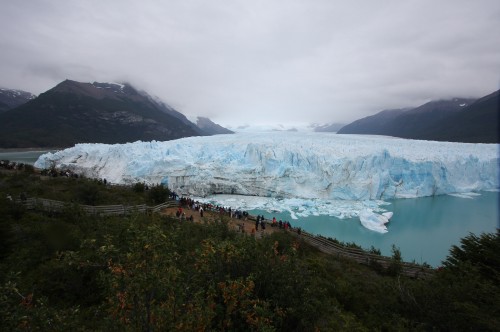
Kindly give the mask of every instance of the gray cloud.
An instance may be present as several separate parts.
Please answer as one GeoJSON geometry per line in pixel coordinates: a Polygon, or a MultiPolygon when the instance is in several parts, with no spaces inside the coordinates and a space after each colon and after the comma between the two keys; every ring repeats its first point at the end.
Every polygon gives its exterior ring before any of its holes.
{"type": "Polygon", "coordinates": [[[83,81],[126,81],[161,98],[188,116],[207,116],[222,124],[313,122],[345,122],[369,115],[382,109],[417,105],[433,99],[457,96],[478,97],[498,89],[500,80],[500,44],[497,39],[500,28],[500,2],[494,0],[396,1],[302,1],[298,0],[212,1],[112,1],[84,0],[71,1],[41,0],[27,3],[10,1],[3,4],[0,16],[0,86],[19,88],[36,93],[44,92],[66,78],[83,81]]]}

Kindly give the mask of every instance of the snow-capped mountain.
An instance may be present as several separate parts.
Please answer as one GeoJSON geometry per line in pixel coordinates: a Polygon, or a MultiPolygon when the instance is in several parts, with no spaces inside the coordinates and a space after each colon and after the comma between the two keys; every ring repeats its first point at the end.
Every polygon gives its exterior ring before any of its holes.
{"type": "Polygon", "coordinates": [[[316,132],[337,132],[346,124],[335,123],[323,124],[319,124],[313,123],[315,124],[311,124],[311,128],[316,132]]]}
{"type": "Polygon", "coordinates": [[[293,132],[335,132],[339,129],[344,126],[344,124],[332,123],[327,124],[311,123],[288,123],[284,124],[246,124],[232,127],[228,127],[236,132],[278,132],[282,131],[293,132]]]}
{"type": "Polygon", "coordinates": [[[232,126],[228,126],[228,128],[235,132],[242,133],[248,133],[271,132],[310,132],[314,131],[314,126],[310,124],[304,123],[289,123],[283,124],[275,123],[271,124],[267,123],[253,123],[251,124],[245,124],[232,126]]]}
{"type": "Polygon", "coordinates": [[[29,92],[21,90],[17,90],[11,89],[0,88],[0,112],[6,111],[12,109],[21,105],[37,97],[29,92]]]}

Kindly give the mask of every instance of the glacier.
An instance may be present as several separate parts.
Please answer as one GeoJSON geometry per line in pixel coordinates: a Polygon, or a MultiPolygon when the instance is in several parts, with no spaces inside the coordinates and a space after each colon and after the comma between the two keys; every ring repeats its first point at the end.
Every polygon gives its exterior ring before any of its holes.
{"type": "Polygon", "coordinates": [[[325,213],[342,217],[359,217],[364,210],[366,220],[381,219],[376,216],[369,217],[367,211],[374,213],[384,211],[384,201],[400,198],[411,198],[447,194],[459,194],[499,189],[499,144],[478,144],[409,140],[392,137],[305,132],[256,132],[204,137],[193,137],[163,142],[138,142],[123,144],[78,144],[71,148],[40,156],[34,166],[38,168],[64,168],[92,178],[104,178],[110,183],[127,184],[142,182],[150,184],[162,183],[182,195],[206,197],[216,194],[240,195],[274,199],[284,204],[281,209],[304,213],[325,213]],[[343,207],[332,211],[332,202],[343,207]],[[318,206],[325,206],[325,210],[318,210],[318,206]],[[356,207],[350,210],[345,204],[356,207]]]}

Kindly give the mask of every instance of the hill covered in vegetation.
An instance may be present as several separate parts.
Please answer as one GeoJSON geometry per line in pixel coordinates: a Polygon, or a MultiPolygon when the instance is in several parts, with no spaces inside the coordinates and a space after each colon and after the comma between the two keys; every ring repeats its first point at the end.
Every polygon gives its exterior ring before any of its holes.
{"type": "Polygon", "coordinates": [[[499,323],[500,239],[498,234],[471,235],[463,239],[460,246],[453,247],[442,268],[431,278],[422,280],[408,279],[397,273],[397,251],[394,256],[394,269],[383,272],[346,260],[323,254],[289,233],[277,232],[259,239],[231,231],[225,219],[208,219],[199,224],[184,222],[157,214],[133,214],[126,216],[102,217],[85,214],[73,203],[120,204],[156,203],[166,191],[156,188],[157,196],[139,184],[132,187],[108,186],[98,181],[72,177],[68,178],[40,176],[27,167],[26,171],[0,172],[0,318],[2,330],[147,331],[158,330],[207,331],[361,331],[498,330],[499,323]],[[65,197],[68,203],[66,210],[51,213],[28,210],[14,200],[22,195],[50,198],[65,197]]]}

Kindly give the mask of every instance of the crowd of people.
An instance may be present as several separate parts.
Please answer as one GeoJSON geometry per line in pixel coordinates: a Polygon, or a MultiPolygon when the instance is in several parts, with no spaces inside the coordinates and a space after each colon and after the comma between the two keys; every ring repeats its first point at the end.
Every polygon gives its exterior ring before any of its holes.
{"type": "MultiPolygon", "coordinates": [[[[208,211],[218,213],[221,215],[229,216],[232,219],[237,218],[235,219],[244,220],[248,219],[248,212],[240,210],[236,210],[229,207],[229,208],[222,206],[209,203],[203,203],[194,200],[188,197],[181,197],[179,200],[180,209],[184,208],[188,208],[189,210],[199,212],[201,217],[203,217],[203,212],[208,211]]],[[[178,197],[176,193],[172,192],[171,198],[176,199],[173,197],[178,197]]],[[[182,214],[179,216],[178,217],[182,216],[182,214]]]]}
{"type": "MultiPolygon", "coordinates": [[[[248,212],[241,210],[208,203],[202,203],[191,198],[183,196],[178,199],[179,203],[179,206],[176,212],[176,217],[182,220],[193,221],[194,219],[192,214],[189,216],[186,215],[186,210],[199,213],[202,218],[205,211],[209,211],[213,213],[217,213],[222,216],[226,216],[233,220],[233,219],[244,221],[251,219],[248,212]]],[[[257,215],[255,218],[255,222],[254,227],[250,230],[251,234],[254,234],[260,230],[261,232],[265,232],[267,226],[273,227],[287,231],[290,230],[296,230],[300,235],[301,229],[299,228],[293,229],[289,221],[278,220],[275,216],[270,219],[266,219],[264,215],[257,215]]],[[[238,230],[245,233],[245,227],[243,222],[238,224],[238,230]]],[[[175,200],[179,197],[175,192],[172,192],[170,197],[175,200]]]]}
{"type": "Polygon", "coordinates": [[[0,160],[0,168],[2,169],[11,170],[15,170],[34,171],[34,167],[33,166],[29,164],[21,163],[16,162],[7,160],[0,160]]]}

